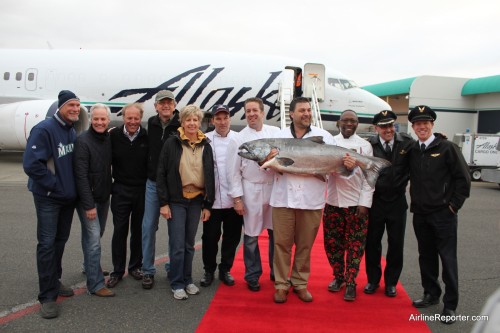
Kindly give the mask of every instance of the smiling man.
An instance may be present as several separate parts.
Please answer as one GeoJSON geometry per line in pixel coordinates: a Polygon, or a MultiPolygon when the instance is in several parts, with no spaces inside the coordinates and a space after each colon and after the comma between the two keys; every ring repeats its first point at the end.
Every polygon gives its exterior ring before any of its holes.
{"type": "Polygon", "coordinates": [[[156,269],[154,264],[156,243],[156,234],[159,225],[160,209],[156,187],[156,181],[159,156],[164,143],[171,135],[175,134],[180,126],[179,117],[179,113],[176,109],[176,103],[174,95],[170,90],[161,90],[156,94],[154,106],[157,114],[148,119],[148,137],[149,147],[148,168],[146,186],[144,216],[142,222],[142,243],[143,265],[142,269],[143,273],[142,286],[145,289],[151,289],[154,285],[154,277],[156,273],[156,269]]]}
{"type": "Polygon", "coordinates": [[[228,145],[227,160],[227,175],[229,186],[229,194],[233,199],[235,211],[244,218],[244,246],[245,280],[249,289],[255,292],[260,290],[259,279],[263,272],[258,241],[258,237],[266,228],[269,235],[269,250],[270,278],[275,279],[272,266],[274,250],[273,231],[271,209],[269,202],[273,185],[273,174],[260,169],[257,162],[242,158],[237,154],[239,146],[245,142],[257,139],[273,137],[275,133],[280,132],[279,128],[264,124],[264,104],[260,98],[249,98],[244,102],[245,114],[248,125],[233,137],[228,145]]]}
{"type": "Polygon", "coordinates": [[[442,264],[442,278],[445,285],[445,291],[443,299],[444,306],[441,321],[446,324],[454,323],[455,311],[457,307],[459,294],[458,285],[457,236],[458,212],[470,194],[470,177],[468,167],[463,156],[456,145],[441,135],[432,131],[437,115],[430,107],[423,105],[418,105],[410,111],[408,118],[418,139],[410,151],[410,186],[411,204],[410,209],[413,214],[413,225],[418,244],[420,273],[424,294],[422,298],[414,301],[413,306],[420,308],[425,308],[438,303],[442,292],[438,279],[439,273],[439,257],[442,264]]]}
{"type": "Polygon", "coordinates": [[[112,259],[114,268],[106,285],[110,288],[114,288],[122,278],[125,272],[127,253],[127,239],[130,228],[130,255],[128,269],[129,275],[138,280],[142,280],[142,223],[145,201],[145,188],[147,176],[148,146],[148,136],[146,130],[141,127],[141,120],[144,112],[141,104],[133,103],[125,106],[122,111],[124,125],[113,129],[110,134],[112,149],[112,174],[114,182],[112,187],[111,210],[113,214],[113,222],[114,228],[112,242],[112,259]]]}
{"type": "MultiPolygon", "coordinates": [[[[363,256],[368,226],[368,213],[372,203],[373,190],[368,184],[360,168],[355,168],[352,176],[346,177],[335,174],[331,174],[328,180],[328,191],[326,203],[323,215],[324,245],[326,254],[333,271],[334,280],[328,285],[328,290],[332,292],[338,292],[346,285],[344,300],[349,301],[354,301],[356,297],[356,284],[355,280],[359,272],[360,263],[363,256]]],[[[338,122],[340,133],[333,138],[338,146],[353,150],[362,155],[373,156],[372,145],[355,133],[359,123],[357,114],[352,110],[344,110],[338,122]]]]}
{"type": "Polygon", "coordinates": [[[372,204],[370,211],[365,253],[365,261],[368,284],[364,287],[364,294],[374,294],[378,288],[382,275],[381,262],[383,233],[387,230],[387,240],[388,244],[386,258],[386,265],[384,271],[385,295],[394,298],[397,294],[396,288],[403,266],[403,254],[406,220],[406,214],[408,206],[405,193],[409,178],[409,169],[407,165],[407,160],[409,147],[414,141],[407,133],[396,133],[394,124],[397,118],[396,114],[389,110],[384,110],[375,115],[373,121],[377,135],[370,138],[374,156],[386,159],[393,164],[389,167],[382,170],[377,181],[372,204]]]}
{"type": "Polygon", "coordinates": [[[25,173],[29,176],[28,187],[33,194],[37,217],[37,263],[39,282],[39,290],[38,299],[41,304],[40,315],[47,319],[58,317],[59,312],[56,300],[58,296],[70,296],[74,294],[72,289],[64,286],[60,281],[62,270],[61,263],[65,245],[69,237],[77,195],[74,178],[73,167],[73,150],[77,135],[73,125],[79,119],[80,109],[80,100],[74,93],[68,90],[62,90],[58,96],[58,111],[54,116],[41,122],[32,129],[26,145],[26,150],[23,157],[23,166],[25,173]]]}

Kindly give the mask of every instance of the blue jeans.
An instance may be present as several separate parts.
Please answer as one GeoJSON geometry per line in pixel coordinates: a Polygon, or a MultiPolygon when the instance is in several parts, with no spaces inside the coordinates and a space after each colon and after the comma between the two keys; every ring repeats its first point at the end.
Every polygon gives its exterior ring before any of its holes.
{"type": "Polygon", "coordinates": [[[62,268],[61,263],[65,245],[69,237],[75,205],[74,201],[65,202],[57,200],[44,196],[33,194],[37,217],[37,263],[39,282],[39,291],[38,300],[42,303],[56,300],[59,292],[59,280],[62,274],[62,268]]]}
{"type": "Polygon", "coordinates": [[[154,275],[156,271],[154,264],[155,257],[156,237],[159,222],[160,212],[159,202],[156,189],[156,182],[148,179],[146,183],[144,216],[142,222],[142,246],[143,264],[142,269],[144,274],[154,275]]]}
{"type": "Polygon", "coordinates": [[[170,203],[172,218],[168,220],[169,249],[170,253],[170,270],[168,274],[172,289],[183,289],[189,284],[193,283],[192,274],[192,264],[194,256],[194,251],[195,238],[201,215],[202,196],[199,196],[193,199],[186,199],[181,203],[170,203]]]}
{"type": "MultiPolygon", "coordinates": [[[[258,242],[258,236],[252,236],[244,235],[244,257],[245,271],[244,278],[246,282],[253,281],[258,281],[263,272],[262,267],[259,247],[258,242]]],[[[270,270],[270,274],[274,275],[273,267],[274,247],[274,243],[273,230],[267,229],[269,237],[269,250],[268,254],[270,270]]]]}
{"type": "Polygon", "coordinates": [[[93,293],[104,287],[104,278],[100,263],[101,259],[101,248],[100,239],[104,232],[109,209],[110,201],[108,200],[103,203],[96,203],[97,216],[96,219],[92,220],[87,219],[85,210],[79,203],[77,206],[77,211],[82,227],[82,247],[84,258],[84,265],[87,281],[87,289],[89,293],[93,293]]]}

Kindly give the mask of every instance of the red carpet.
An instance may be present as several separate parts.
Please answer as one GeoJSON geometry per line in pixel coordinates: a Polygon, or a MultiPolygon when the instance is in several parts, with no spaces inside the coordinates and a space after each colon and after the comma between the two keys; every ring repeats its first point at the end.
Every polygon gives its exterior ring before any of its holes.
{"type": "Polygon", "coordinates": [[[205,315],[197,329],[196,333],[251,332],[395,332],[430,332],[424,321],[409,321],[411,313],[416,316],[420,313],[411,305],[411,301],[401,285],[397,287],[398,295],[394,298],[388,298],[383,293],[383,286],[373,295],[365,295],[362,290],[367,281],[363,262],[357,280],[357,299],[353,302],[343,301],[343,290],[338,293],[330,293],[326,287],[333,277],[324,251],[322,230],[321,228],[313,248],[311,262],[311,275],[308,288],[314,299],[311,303],[302,303],[294,293],[290,292],[287,303],[281,304],[273,303],[274,285],[269,279],[269,268],[267,258],[267,232],[260,236],[259,242],[264,271],[260,281],[261,292],[252,292],[247,289],[244,279],[243,247],[241,245],[231,272],[237,283],[231,288],[221,283],[205,315]]]}

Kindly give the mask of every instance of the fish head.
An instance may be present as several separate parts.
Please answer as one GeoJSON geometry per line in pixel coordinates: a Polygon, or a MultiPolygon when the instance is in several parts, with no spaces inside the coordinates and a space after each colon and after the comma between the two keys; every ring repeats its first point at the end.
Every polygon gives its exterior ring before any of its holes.
{"type": "Polygon", "coordinates": [[[269,154],[273,148],[272,145],[260,139],[259,140],[255,140],[247,142],[243,144],[239,147],[238,155],[244,158],[259,162],[263,161],[269,154]]]}

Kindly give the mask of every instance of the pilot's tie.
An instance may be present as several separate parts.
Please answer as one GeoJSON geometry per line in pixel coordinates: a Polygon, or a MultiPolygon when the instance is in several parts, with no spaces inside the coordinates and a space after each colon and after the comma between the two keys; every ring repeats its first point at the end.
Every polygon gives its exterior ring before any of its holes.
{"type": "Polygon", "coordinates": [[[391,148],[389,142],[391,141],[386,141],[385,144],[385,150],[386,154],[389,154],[387,155],[391,154],[391,148]]]}
{"type": "Polygon", "coordinates": [[[426,146],[423,142],[420,147],[422,152],[424,152],[426,148],[426,146]]]}

